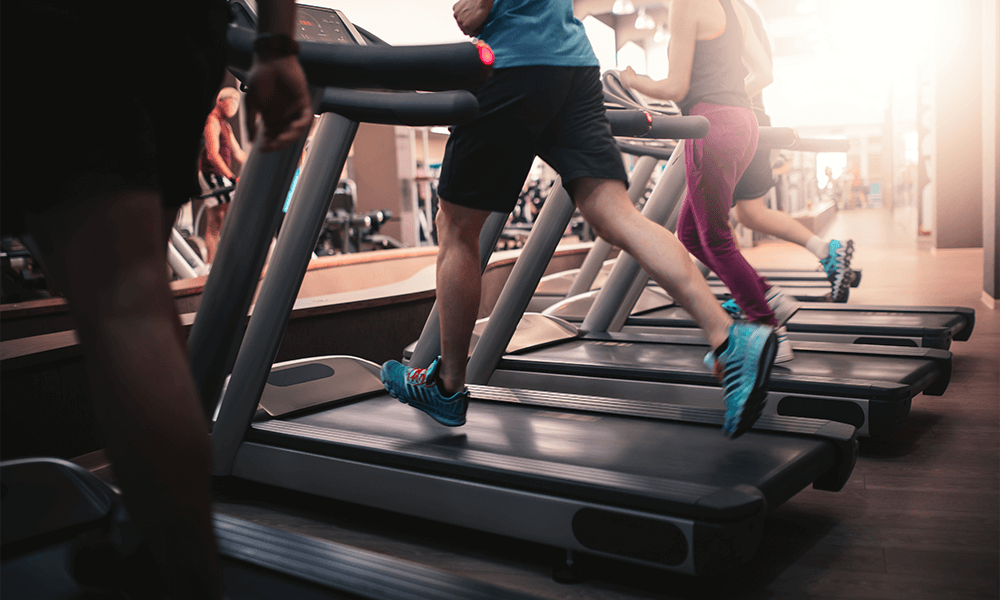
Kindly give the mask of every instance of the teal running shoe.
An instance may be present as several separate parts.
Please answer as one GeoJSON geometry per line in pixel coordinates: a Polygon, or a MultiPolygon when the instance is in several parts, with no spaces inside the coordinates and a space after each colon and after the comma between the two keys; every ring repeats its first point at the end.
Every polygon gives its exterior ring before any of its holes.
{"type": "Polygon", "coordinates": [[[831,298],[833,302],[846,302],[848,297],[851,284],[853,280],[853,272],[850,267],[854,247],[852,239],[842,242],[838,240],[832,240],[829,244],[828,256],[820,261],[832,286],[831,298]]]}
{"type": "Polygon", "coordinates": [[[443,396],[437,384],[436,374],[440,364],[439,356],[427,368],[419,369],[407,367],[396,361],[388,361],[381,368],[381,378],[386,390],[395,398],[424,412],[439,423],[451,427],[457,427],[465,424],[468,404],[468,391],[464,390],[449,397],[443,396]]]}
{"type": "Polygon", "coordinates": [[[733,298],[731,298],[722,303],[722,307],[733,320],[741,320],[745,318],[745,316],[742,310],[733,298]]]}
{"type": "Polygon", "coordinates": [[[705,358],[705,363],[722,383],[726,405],[726,411],[723,431],[727,437],[733,439],[745,433],[758,419],[766,402],[768,385],[777,350],[777,339],[773,328],[753,323],[737,322],[730,327],[728,342],[720,357],[709,351],[705,358]]]}

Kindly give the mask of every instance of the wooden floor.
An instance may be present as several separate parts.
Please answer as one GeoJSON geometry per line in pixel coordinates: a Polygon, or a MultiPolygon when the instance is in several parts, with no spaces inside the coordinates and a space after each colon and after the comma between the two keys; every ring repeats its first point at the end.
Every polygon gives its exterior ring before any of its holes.
{"type": "MultiPolygon", "coordinates": [[[[902,211],[894,217],[879,208],[839,213],[827,235],[853,237],[857,245],[855,264],[863,268],[863,283],[851,292],[851,303],[970,306],[978,312],[972,340],[954,344],[954,377],[943,397],[918,396],[905,427],[888,439],[862,441],[860,458],[850,482],[841,493],[806,490],[775,511],[766,521],[763,541],[754,560],[726,581],[707,581],[600,560],[586,562],[587,581],[569,585],[553,582],[550,570],[561,554],[555,549],[273,489],[246,486],[218,494],[218,510],[274,526],[371,550],[548,598],[599,599],[669,598],[965,599],[997,598],[1000,536],[1000,311],[990,311],[981,302],[982,250],[929,251],[919,247],[911,214],[902,211]]],[[[747,251],[754,265],[815,268],[815,260],[801,248],[774,242],[747,251]]]]}

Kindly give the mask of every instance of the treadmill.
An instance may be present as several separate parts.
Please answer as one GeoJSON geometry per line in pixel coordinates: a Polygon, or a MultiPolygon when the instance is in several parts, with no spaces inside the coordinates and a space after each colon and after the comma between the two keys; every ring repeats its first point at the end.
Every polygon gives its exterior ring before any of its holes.
{"type": "MultiPolygon", "coordinates": [[[[720,430],[724,415],[722,410],[476,386],[466,427],[446,430],[385,394],[376,364],[349,356],[322,357],[271,365],[335,181],[323,181],[324,174],[341,172],[357,122],[337,114],[325,113],[318,128],[228,381],[212,375],[224,371],[237,345],[218,345],[208,353],[205,342],[235,322],[239,331],[255,282],[253,268],[239,278],[214,275],[231,271],[217,265],[209,279],[191,336],[203,398],[219,398],[212,434],[216,475],[242,478],[560,547],[696,575],[726,571],[753,556],[766,514],[808,485],[831,491],[842,489],[855,465],[858,441],[853,427],[821,420],[765,416],[739,440],[726,440],[720,430]]],[[[291,175],[293,163],[283,171],[253,172],[261,185],[238,188],[226,225],[247,233],[257,213],[280,211],[280,194],[267,193],[271,181],[291,175]]],[[[266,249],[266,229],[251,236],[223,236],[218,260],[243,265],[266,249]]],[[[658,126],[640,111],[617,111],[609,116],[614,131],[634,135],[658,126]]],[[[378,94],[360,100],[354,117],[386,122],[378,94]]],[[[700,120],[678,119],[674,130],[704,129],[700,120]]],[[[338,15],[356,45],[367,44],[342,15],[338,15]]],[[[505,215],[493,219],[497,236],[505,215]]]]}
{"type": "MultiPolygon", "coordinates": [[[[952,341],[966,341],[974,328],[975,314],[973,309],[964,307],[943,307],[851,305],[812,302],[829,295],[829,286],[822,271],[801,272],[780,270],[761,270],[762,275],[777,283],[802,302],[800,310],[787,325],[790,340],[893,345],[949,349],[952,341]]],[[[597,240],[580,269],[545,276],[538,283],[527,308],[528,312],[542,312],[575,323],[582,322],[598,293],[609,277],[616,261],[607,259],[612,249],[604,240],[597,240]]],[[[655,328],[662,332],[683,333],[694,325],[689,316],[656,284],[643,278],[647,284],[626,322],[619,323],[629,329],[655,328]],[[665,328],[685,328],[668,332],[665,328]]],[[[671,229],[675,228],[678,208],[685,192],[684,177],[673,174],[674,179],[666,189],[655,188],[649,200],[658,204],[656,211],[664,225],[671,229]]],[[[607,72],[604,78],[606,100],[624,106],[637,105],[643,101],[622,86],[613,72],[607,72]]],[[[804,139],[792,137],[790,148],[808,151],[846,151],[844,140],[804,139]]],[[[721,299],[729,298],[728,290],[709,274],[709,284],[721,299]]],[[[640,153],[646,149],[629,141],[619,141],[623,151],[640,153]]],[[[682,162],[675,160],[668,163],[668,169],[683,171],[682,162]]],[[[635,271],[637,277],[646,277],[642,272],[635,271]]],[[[857,277],[852,283],[853,288],[859,283],[857,277]]]]}
{"type": "MultiPolygon", "coordinates": [[[[424,600],[528,600],[529,596],[395,558],[331,542],[282,531],[223,514],[215,514],[214,522],[221,574],[227,598],[319,599],[424,600]]],[[[80,466],[58,459],[23,459],[0,463],[0,478],[3,482],[2,513],[3,521],[0,570],[0,596],[49,600],[121,597],[111,588],[106,595],[78,583],[71,574],[72,555],[82,540],[115,539],[123,550],[134,545],[135,535],[117,490],[80,466]]]]}
{"type": "MultiPolygon", "coordinates": [[[[603,240],[597,240],[580,268],[546,276],[539,282],[529,309],[539,311],[557,301],[600,287],[615,262],[606,260],[613,248],[603,240]]],[[[780,281],[802,302],[829,301],[829,282],[823,270],[781,269],[764,269],[761,274],[771,280],[780,281]]],[[[654,111],[666,115],[676,115],[681,113],[673,103],[657,103],[652,106],[621,84],[617,71],[607,71],[602,77],[606,104],[654,111]]],[[[782,139],[780,145],[794,150],[816,152],[845,152],[850,148],[847,140],[803,139],[793,135],[790,139],[782,139]]],[[[619,139],[619,146],[623,152],[639,156],[650,155],[651,149],[636,140],[619,139]]],[[[698,264],[709,283],[722,299],[729,298],[729,292],[716,276],[703,265],[698,264]]],[[[679,205],[687,190],[682,186],[677,192],[678,196],[668,200],[679,205]]],[[[860,281],[860,270],[850,284],[855,288],[860,281]]],[[[683,165],[672,163],[669,167],[683,170],[683,165]]],[[[669,153],[658,157],[669,161],[669,153]]]]}
{"type": "MultiPolygon", "coordinates": [[[[581,273],[585,273],[584,267],[551,274],[544,277],[539,283],[532,298],[531,309],[541,311],[557,303],[580,294],[599,291],[616,264],[617,258],[604,261],[589,286],[577,291],[581,273]]],[[[822,271],[816,271],[817,276],[809,277],[802,276],[814,271],[787,269],[761,269],[760,274],[770,281],[775,282],[798,301],[806,303],[832,303],[829,282],[822,271]]],[[[712,272],[708,272],[706,280],[716,297],[723,301],[732,297],[727,287],[712,272]]],[[[595,255],[594,251],[608,246],[605,241],[598,239],[585,259],[584,264],[595,255]]],[[[861,281],[859,277],[852,280],[852,287],[858,287],[853,283],[861,281]]],[[[659,288],[651,281],[649,287],[659,288]]]]}
{"type": "MultiPolygon", "coordinates": [[[[610,331],[697,335],[696,325],[687,312],[679,306],[629,258],[611,282],[615,289],[603,298],[601,308],[593,306],[612,276],[617,260],[606,261],[612,246],[598,239],[579,270],[542,277],[527,305],[527,312],[537,312],[575,324],[583,323],[592,308],[599,312],[615,311],[606,323],[610,331]]],[[[786,325],[791,342],[828,342],[949,349],[952,341],[967,341],[974,330],[975,312],[973,308],[955,307],[856,305],[804,301],[786,325]]],[[[672,230],[675,226],[684,187],[681,157],[670,158],[667,169],[650,196],[645,213],[672,230]]],[[[781,288],[803,300],[802,286],[814,285],[807,282],[781,282],[781,288]]],[[[827,147],[829,140],[800,140],[796,142],[814,150],[827,147]]],[[[729,293],[717,284],[714,288],[720,298],[727,298],[729,293]]],[[[636,165],[636,172],[643,163],[644,157],[636,165]]],[[[633,144],[621,143],[631,151],[633,144]]]]}
{"type": "MultiPolygon", "coordinates": [[[[791,342],[809,341],[931,348],[949,350],[953,341],[967,341],[971,335],[975,324],[975,310],[967,307],[947,306],[894,306],[804,302],[786,324],[791,342]]],[[[625,319],[621,331],[686,335],[698,334],[697,325],[688,313],[660,288],[648,286],[625,319]]],[[[593,291],[554,304],[540,312],[576,324],[582,323],[599,292],[593,291]]]]}
{"type": "MultiPolygon", "coordinates": [[[[647,288],[645,275],[631,257],[621,256],[597,300],[580,327],[548,315],[525,314],[525,309],[574,209],[567,195],[548,199],[490,317],[477,324],[477,335],[467,371],[468,382],[516,388],[531,387],[552,391],[615,397],[623,399],[661,399],[666,402],[703,407],[719,407],[718,383],[701,360],[709,348],[697,329],[681,335],[618,331],[630,309],[647,288]]],[[[881,436],[897,430],[908,414],[914,396],[943,394],[951,378],[951,352],[930,348],[846,345],[826,342],[796,342],[797,360],[776,366],[772,372],[769,399],[764,412],[779,415],[829,419],[851,424],[864,436],[881,436]]],[[[683,172],[668,167],[642,212],[654,222],[668,222],[667,213],[678,208],[665,199],[676,198],[678,193],[665,193],[661,188],[677,190],[683,187],[683,172]]],[[[409,362],[416,367],[428,364],[438,352],[436,324],[425,328],[409,362]]],[[[782,135],[794,140],[787,129],[761,128],[761,143],[780,145],[782,135]]],[[[671,165],[683,161],[683,144],[674,147],[671,165]]]]}

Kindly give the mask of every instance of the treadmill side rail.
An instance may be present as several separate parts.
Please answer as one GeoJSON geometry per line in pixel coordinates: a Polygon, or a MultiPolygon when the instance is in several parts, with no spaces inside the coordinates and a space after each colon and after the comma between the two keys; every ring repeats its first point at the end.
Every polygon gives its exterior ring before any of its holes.
{"type": "Polygon", "coordinates": [[[380,600],[491,600],[495,599],[526,600],[534,597],[387,556],[324,540],[316,539],[260,525],[256,523],[217,513],[213,516],[220,555],[260,570],[276,573],[363,598],[376,598],[380,600]]]}

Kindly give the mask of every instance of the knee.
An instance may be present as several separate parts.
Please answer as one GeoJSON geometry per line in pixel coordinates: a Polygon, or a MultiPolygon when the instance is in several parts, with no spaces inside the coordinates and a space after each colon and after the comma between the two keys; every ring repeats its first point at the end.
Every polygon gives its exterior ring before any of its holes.
{"type": "Polygon", "coordinates": [[[631,202],[621,182],[614,180],[601,180],[595,185],[585,178],[574,180],[573,196],[580,213],[598,236],[614,246],[624,248],[630,238],[629,233],[639,231],[653,223],[641,215],[631,202]]]}
{"type": "Polygon", "coordinates": [[[594,231],[594,234],[608,243],[613,246],[621,248],[621,241],[615,232],[613,228],[609,227],[607,223],[603,221],[597,220],[586,219],[594,231]]]}
{"type": "Polygon", "coordinates": [[[444,245],[461,241],[468,237],[468,233],[469,227],[466,226],[446,209],[440,208],[435,217],[435,223],[439,244],[444,245]]]}
{"type": "Polygon", "coordinates": [[[595,235],[615,247],[627,250],[631,239],[641,232],[645,227],[655,225],[640,215],[631,205],[625,206],[623,204],[621,211],[617,213],[586,211],[581,209],[581,213],[589,225],[593,228],[595,235]]]}
{"type": "Polygon", "coordinates": [[[486,211],[462,207],[445,202],[441,202],[435,218],[435,224],[437,231],[439,246],[458,245],[478,247],[479,236],[483,226],[490,213],[486,211]]]}
{"type": "Polygon", "coordinates": [[[741,201],[736,203],[733,213],[739,223],[746,227],[753,229],[759,225],[762,214],[761,207],[755,201],[741,201]]]}
{"type": "Polygon", "coordinates": [[[732,209],[731,213],[738,223],[745,226],[749,226],[747,222],[746,212],[744,206],[744,202],[736,202],[732,209]]]}

